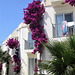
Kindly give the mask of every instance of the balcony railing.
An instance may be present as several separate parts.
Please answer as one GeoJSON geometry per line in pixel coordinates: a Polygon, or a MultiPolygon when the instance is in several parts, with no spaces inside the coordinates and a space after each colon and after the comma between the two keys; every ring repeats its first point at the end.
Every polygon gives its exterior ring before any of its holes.
{"type": "Polygon", "coordinates": [[[34,42],[30,42],[25,40],[24,44],[24,48],[25,50],[28,49],[34,49],[34,42]]]}
{"type": "MultiPolygon", "coordinates": [[[[53,37],[55,38],[59,37],[63,37],[62,24],[63,23],[58,23],[60,24],[55,24],[53,27],[53,37]]],[[[69,25],[69,22],[67,28],[68,26],[68,35],[66,35],[64,36],[73,35],[74,31],[74,23],[73,25],[69,25]]],[[[71,22],[70,24],[72,24],[71,22]]]]}
{"type": "Polygon", "coordinates": [[[57,6],[61,5],[65,3],[65,0],[51,0],[51,2],[53,6],[57,6]]]}
{"type": "Polygon", "coordinates": [[[63,2],[61,1],[65,2],[65,0],[51,0],[51,2],[55,2],[59,1],[63,2]]]}

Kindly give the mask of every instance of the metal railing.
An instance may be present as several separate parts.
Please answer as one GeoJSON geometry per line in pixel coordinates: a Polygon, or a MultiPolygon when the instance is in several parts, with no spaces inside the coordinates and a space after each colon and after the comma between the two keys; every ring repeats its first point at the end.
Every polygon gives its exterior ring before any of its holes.
{"type": "MultiPolygon", "coordinates": [[[[59,37],[63,37],[62,24],[63,23],[58,23],[60,24],[54,24],[53,27],[53,37],[55,38],[59,37]]],[[[74,25],[69,27],[68,28],[68,35],[66,36],[70,35],[73,35],[74,25]]]]}
{"type": "Polygon", "coordinates": [[[24,49],[34,49],[34,42],[30,42],[25,40],[24,43],[24,49]]]}

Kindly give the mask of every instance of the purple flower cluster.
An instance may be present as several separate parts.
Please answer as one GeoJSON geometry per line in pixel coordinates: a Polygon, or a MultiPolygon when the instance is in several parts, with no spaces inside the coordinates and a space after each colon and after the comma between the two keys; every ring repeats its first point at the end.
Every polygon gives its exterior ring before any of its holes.
{"type": "Polygon", "coordinates": [[[13,61],[11,63],[15,62],[16,65],[15,66],[13,69],[14,72],[19,73],[21,68],[21,61],[19,55],[19,50],[20,49],[16,48],[15,55],[13,55],[13,61]]]}
{"type": "Polygon", "coordinates": [[[16,55],[14,55],[13,58],[12,64],[14,62],[21,63],[20,58],[16,55]]]}
{"type": "Polygon", "coordinates": [[[38,63],[42,62],[42,60],[38,60],[38,63]]]}
{"type": "Polygon", "coordinates": [[[35,67],[34,72],[37,73],[38,72],[38,68],[36,64],[35,67]]]}
{"type": "Polygon", "coordinates": [[[75,0],[65,0],[65,3],[69,3],[71,6],[75,6],[75,0]]]}
{"type": "Polygon", "coordinates": [[[39,54],[41,51],[40,49],[42,45],[41,42],[43,43],[47,43],[48,38],[47,40],[46,35],[43,31],[44,25],[43,27],[40,23],[40,19],[41,21],[43,17],[43,14],[45,11],[44,5],[40,3],[42,2],[39,0],[35,1],[35,0],[31,3],[30,3],[26,9],[24,9],[24,18],[23,18],[26,24],[30,24],[30,28],[32,32],[32,39],[35,40],[35,45],[34,43],[35,48],[33,52],[31,53],[35,54],[38,50],[39,54]]]}
{"type": "Polygon", "coordinates": [[[42,15],[45,11],[44,6],[39,4],[42,2],[39,0],[35,1],[35,0],[31,3],[30,3],[26,9],[24,9],[24,18],[22,19],[24,19],[26,24],[31,24],[38,23],[38,20],[39,22],[42,18],[42,15]],[[26,10],[26,11],[25,12],[25,10],[26,10]]]}
{"type": "Polygon", "coordinates": [[[19,73],[21,68],[21,61],[18,55],[14,55],[13,58],[12,64],[14,61],[16,64],[13,69],[14,72],[19,73]]]}
{"type": "MultiPolygon", "coordinates": [[[[9,48],[13,49],[14,47],[15,51],[15,54],[13,56],[13,61],[11,63],[15,62],[16,65],[14,66],[13,71],[17,73],[19,73],[21,68],[21,61],[19,57],[19,44],[18,46],[19,42],[17,39],[12,38],[10,39],[6,42],[8,44],[6,45],[10,47],[9,48]]],[[[9,50],[8,51],[9,53],[9,50]]]]}
{"type": "Polygon", "coordinates": [[[16,39],[13,38],[9,39],[6,43],[8,44],[5,46],[9,46],[9,48],[14,49],[12,48],[17,48],[19,41],[16,39]]]}
{"type": "Polygon", "coordinates": [[[13,69],[13,71],[19,73],[20,71],[20,67],[21,69],[20,65],[16,65],[13,69]]]}
{"type": "Polygon", "coordinates": [[[0,70],[2,70],[2,63],[0,61],[0,70]]]}

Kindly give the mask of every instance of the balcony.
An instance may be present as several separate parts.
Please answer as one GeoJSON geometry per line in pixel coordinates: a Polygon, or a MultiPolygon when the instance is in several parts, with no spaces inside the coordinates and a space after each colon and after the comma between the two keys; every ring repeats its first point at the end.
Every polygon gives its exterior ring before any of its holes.
{"type": "Polygon", "coordinates": [[[30,53],[28,52],[32,52],[34,48],[34,40],[32,40],[32,33],[30,31],[28,34],[28,40],[23,39],[24,43],[24,51],[30,53]]]}
{"type": "Polygon", "coordinates": [[[34,49],[34,44],[33,40],[31,41],[30,42],[25,40],[24,50],[25,49],[34,49]]]}
{"type": "MultiPolygon", "coordinates": [[[[53,27],[53,36],[54,38],[58,38],[63,37],[62,24],[63,23],[58,23],[60,24],[55,24],[53,27]]],[[[68,35],[67,36],[75,34],[74,33],[74,24],[75,26],[74,22],[69,22],[67,23],[68,31],[68,35]]],[[[66,36],[65,34],[64,38],[66,36]]]]}
{"type": "Polygon", "coordinates": [[[65,2],[65,0],[51,0],[51,2],[65,2]]]}
{"type": "Polygon", "coordinates": [[[57,6],[61,5],[65,3],[65,0],[51,0],[52,6],[57,6]]]}
{"type": "Polygon", "coordinates": [[[24,40],[24,48],[25,52],[30,53],[28,52],[33,52],[34,46],[34,41],[32,40],[28,41],[24,40]]]}

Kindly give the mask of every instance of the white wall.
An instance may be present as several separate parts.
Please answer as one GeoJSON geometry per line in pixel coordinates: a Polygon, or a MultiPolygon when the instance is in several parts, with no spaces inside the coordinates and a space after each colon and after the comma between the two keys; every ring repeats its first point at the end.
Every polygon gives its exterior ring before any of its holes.
{"type": "Polygon", "coordinates": [[[48,7],[50,6],[46,7],[45,6],[45,11],[44,18],[42,22],[42,23],[44,26],[45,33],[47,34],[48,38],[52,37],[51,38],[53,37],[53,33],[52,24],[54,21],[54,12],[55,14],[53,7],[48,7]]]}
{"type": "MultiPolygon", "coordinates": [[[[53,25],[51,25],[55,23],[55,12],[53,8],[54,7],[48,6],[46,8],[45,6],[45,11],[44,18],[42,22],[43,26],[44,24],[44,29],[46,34],[48,38],[53,38],[53,25]]],[[[43,51],[41,58],[42,56],[42,60],[47,60],[52,58],[51,54],[50,54],[46,48],[44,48],[43,51]]]]}
{"type": "MultiPolygon", "coordinates": [[[[28,67],[28,62],[29,58],[37,58],[37,57],[36,53],[35,55],[31,53],[33,50],[32,48],[32,50],[28,49],[24,50],[26,49],[24,49],[25,43],[24,44],[25,40],[28,41],[28,35],[29,31],[28,27],[24,26],[26,27],[23,27],[19,28],[18,32],[20,45],[20,50],[21,64],[21,70],[20,74],[23,75],[28,75],[29,72],[28,67]]],[[[24,24],[24,23],[23,22],[23,24],[24,24]]]]}
{"type": "MultiPolygon", "coordinates": [[[[20,45],[20,52],[21,64],[21,70],[20,74],[23,75],[27,75],[28,70],[27,69],[28,65],[27,64],[28,60],[27,59],[27,55],[24,51],[24,47],[23,49],[24,45],[23,40],[23,29],[27,29],[25,28],[22,29],[22,28],[18,30],[19,39],[20,45]]],[[[25,35],[25,34],[24,33],[24,35],[25,35]]]]}

